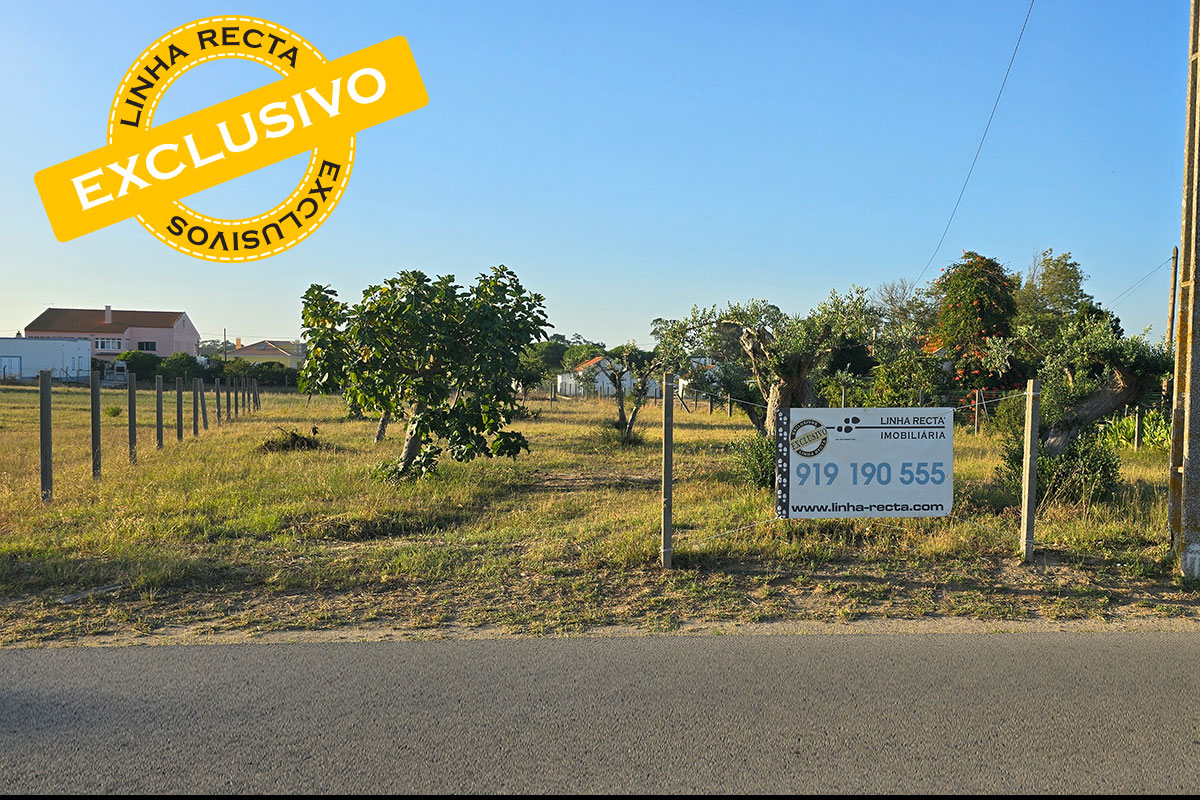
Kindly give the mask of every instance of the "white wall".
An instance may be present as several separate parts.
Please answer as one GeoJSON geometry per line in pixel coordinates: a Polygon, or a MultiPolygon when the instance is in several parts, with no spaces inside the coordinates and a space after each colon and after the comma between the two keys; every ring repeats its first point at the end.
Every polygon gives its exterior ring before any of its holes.
{"type": "Polygon", "coordinates": [[[58,339],[20,338],[0,338],[0,377],[18,377],[22,379],[37,379],[40,370],[51,370],[53,377],[60,380],[76,380],[85,381],[90,379],[91,345],[89,338],[58,339]]]}

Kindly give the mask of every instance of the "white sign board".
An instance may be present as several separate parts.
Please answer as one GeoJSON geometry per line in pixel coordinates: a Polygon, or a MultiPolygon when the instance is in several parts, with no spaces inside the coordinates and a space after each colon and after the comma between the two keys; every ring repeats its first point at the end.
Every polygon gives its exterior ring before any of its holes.
{"type": "Polygon", "coordinates": [[[776,414],[776,511],[779,518],[933,517],[950,515],[953,499],[953,408],[793,408],[776,414]]]}

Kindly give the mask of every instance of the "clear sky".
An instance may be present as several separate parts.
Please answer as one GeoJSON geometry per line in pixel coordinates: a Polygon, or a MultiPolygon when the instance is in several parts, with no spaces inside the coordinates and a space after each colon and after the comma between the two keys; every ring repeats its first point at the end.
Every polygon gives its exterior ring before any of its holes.
{"type": "MultiPolygon", "coordinates": [[[[47,306],[186,310],[204,337],[289,338],[299,333],[300,295],[311,282],[332,284],[346,299],[402,268],[469,278],[497,263],[513,267],[527,287],[544,294],[555,330],[616,344],[634,337],[647,343],[650,319],[685,315],[691,307],[764,296],[789,311],[804,311],[831,290],[918,276],[937,243],[978,143],[1027,9],[1027,0],[818,2],[237,3],[31,3],[14,0],[0,29],[0,75],[9,110],[0,129],[0,238],[0,335],[13,335],[47,306]],[[34,187],[33,173],[104,144],[107,107],[127,67],[148,44],[176,26],[207,15],[234,12],[261,16],[292,28],[333,59],[395,35],[407,37],[431,98],[427,107],[360,133],[354,175],[339,207],[313,238],[279,256],[241,266],[215,265],[175,253],[129,220],[64,244],[55,239],[34,187]]],[[[1089,291],[1105,304],[1166,258],[1179,237],[1188,17],[1188,0],[1129,2],[1037,0],[996,117],[962,205],[927,278],[969,248],[1023,271],[1042,249],[1070,250],[1090,276],[1089,291]]],[[[165,121],[276,79],[260,64],[228,60],[201,66],[170,88],[157,120],[165,121]]],[[[195,196],[187,202],[206,214],[233,216],[267,210],[293,186],[304,168],[302,155],[195,196]]],[[[1115,308],[1129,330],[1164,330],[1170,264],[1115,308]]]]}

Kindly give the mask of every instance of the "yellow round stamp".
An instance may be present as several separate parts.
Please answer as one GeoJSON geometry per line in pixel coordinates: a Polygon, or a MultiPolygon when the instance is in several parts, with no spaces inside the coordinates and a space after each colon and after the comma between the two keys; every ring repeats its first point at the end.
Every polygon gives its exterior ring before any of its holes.
{"type": "Polygon", "coordinates": [[[339,202],[353,169],[356,132],[426,105],[428,97],[406,40],[399,36],[331,61],[298,33],[276,23],[247,16],[217,16],[197,20],[170,31],[145,48],[125,74],[110,106],[106,146],[36,173],[35,181],[57,238],[63,242],[131,217],[162,242],[182,253],[210,261],[242,262],[265,258],[299,244],[321,226],[339,202]],[[173,83],[189,70],[223,57],[256,61],[273,69],[281,78],[262,87],[159,126],[153,124],[159,102],[173,83]],[[179,199],[306,151],[310,153],[304,177],[276,206],[246,219],[218,219],[200,214],[179,199]]]}

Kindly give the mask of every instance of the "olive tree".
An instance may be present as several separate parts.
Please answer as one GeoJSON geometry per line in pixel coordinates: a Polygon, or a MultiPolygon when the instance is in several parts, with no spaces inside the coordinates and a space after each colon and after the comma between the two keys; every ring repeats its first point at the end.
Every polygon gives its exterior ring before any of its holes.
{"type": "Polygon", "coordinates": [[[397,463],[400,474],[432,471],[443,450],[459,462],[479,456],[515,456],[529,445],[519,432],[504,430],[517,406],[516,383],[525,346],[544,336],[547,323],[542,295],[527,292],[512,271],[500,265],[466,288],[456,284],[452,275],[431,279],[419,271],[408,271],[364,290],[361,302],[351,305],[340,301],[329,286],[312,285],[304,295],[303,322],[309,352],[300,377],[301,389],[314,393],[343,392],[352,406],[381,416],[375,439],[381,442],[393,417],[406,423],[404,442],[397,463]]]}
{"type": "Polygon", "coordinates": [[[656,320],[655,332],[666,360],[682,370],[696,356],[716,357],[718,368],[736,375],[739,365],[747,371],[767,406],[763,418],[750,417],[764,436],[780,408],[811,406],[817,400],[813,382],[828,368],[831,354],[852,342],[864,340],[875,319],[862,288],[852,287],[844,296],[834,291],[808,314],[787,314],[765,300],[752,300],[743,304],[729,304],[724,310],[695,308],[685,320],[656,320]],[[727,343],[735,338],[742,353],[730,354],[727,343]]]}
{"type": "Polygon", "coordinates": [[[596,369],[613,387],[618,416],[615,424],[621,444],[630,444],[633,440],[633,432],[639,412],[646,399],[650,382],[662,368],[662,362],[657,353],[640,349],[634,341],[607,352],[602,360],[597,363],[596,369]]]}

